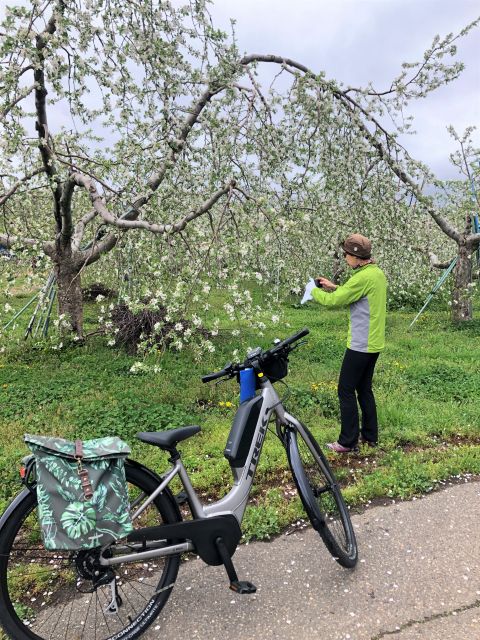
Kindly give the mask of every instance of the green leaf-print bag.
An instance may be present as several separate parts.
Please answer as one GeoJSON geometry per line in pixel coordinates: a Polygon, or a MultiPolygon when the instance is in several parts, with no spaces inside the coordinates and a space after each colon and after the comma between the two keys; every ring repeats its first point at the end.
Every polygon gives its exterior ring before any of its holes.
{"type": "Polygon", "coordinates": [[[72,442],[61,438],[26,434],[24,440],[35,456],[38,505],[38,514],[45,548],[52,550],[76,550],[98,547],[128,535],[133,529],[129,514],[128,490],[125,476],[124,461],[130,452],[128,445],[117,437],[107,437],[85,441],[72,442]]]}

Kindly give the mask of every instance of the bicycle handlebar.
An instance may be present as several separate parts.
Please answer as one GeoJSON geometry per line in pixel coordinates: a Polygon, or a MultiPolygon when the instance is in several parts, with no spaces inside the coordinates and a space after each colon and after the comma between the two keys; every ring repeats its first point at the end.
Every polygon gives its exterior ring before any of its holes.
{"type": "Polygon", "coordinates": [[[211,373],[204,376],[203,375],[201,379],[203,383],[206,383],[222,377],[230,373],[230,368],[226,366],[223,370],[216,372],[211,373]]]}
{"type": "Polygon", "coordinates": [[[252,366],[255,361],[258,363],[264,363],[271,357],[276,355],[282,351],[286,351],[288,346],[310,333],[308,328],[304,328],[299,332],[274,345],[271,349],[265,351],[261,351],[250,358],[249,357],[242,363],[227,363],[223,369],[219,371],[207,374],[201,378],[202,382],[205,383],[227,376],[232,377],[242,370],[252,366]]]}
{"type": "Polygon", "coordinates": [[[278,343],[272,348],[261,355],[272,354],[282,350],[286,347],[295,342],[310,333],[308,328],[304,328],[298,333],[293,335],[278,343]]]}

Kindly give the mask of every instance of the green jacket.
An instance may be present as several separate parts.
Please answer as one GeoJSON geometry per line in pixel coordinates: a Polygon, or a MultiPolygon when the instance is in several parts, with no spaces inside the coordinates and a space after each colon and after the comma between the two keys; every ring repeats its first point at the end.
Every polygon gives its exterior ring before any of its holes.
{"type": "Polygon", "coordinates": [[[386,296],[387,284],[383,271],[374,262],[354,270],[352,275],[346,283],[340,286],[333,292],[328,292],[318,288],[312,289],[312,296],[314,300],[325,306],[337,307],[350,305],[350,314],[347,347],[355,351],[373,353],[382,351],[385,345],[386,296]]]}

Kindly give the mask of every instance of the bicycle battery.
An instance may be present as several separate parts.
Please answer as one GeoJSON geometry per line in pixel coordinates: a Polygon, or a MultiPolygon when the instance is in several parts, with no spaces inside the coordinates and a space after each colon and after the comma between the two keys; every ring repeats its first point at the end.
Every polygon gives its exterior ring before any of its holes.
{"type": "Polygon", "coordinates": [[[226,447],[224,451],[224,455],[232,467],[240,467],[244,466],[249,452],[263,401],[262,396],[256,396],[240,404],[234,419],[228,438],[226,447]]]}

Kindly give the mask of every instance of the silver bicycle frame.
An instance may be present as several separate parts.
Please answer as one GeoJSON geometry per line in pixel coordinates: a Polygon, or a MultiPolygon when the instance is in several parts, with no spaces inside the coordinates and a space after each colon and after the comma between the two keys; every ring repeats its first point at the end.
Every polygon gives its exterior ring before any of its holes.
{"type": "MultiPolygon", "coordinates": [[[[241,525],[255,473],[260,457],[269,421],[274,414],[282,425],[290,424],[303,433],[303,428],[295,418],[286,412],[278,395],[270,381],[266,379],[262,384],[260,395],[263,400],[249,452],[244,466],[238,468],[232,467],[233,478],[234,482],[230,491],[217,502],[206,505],[200,501],[191,483],[190,479],[181,459],[176,460],[171,470],[163,476],[162,482],[157,488],[140,506],[132,516],[132,520],[136,520],[148,506],[165,488],[175,476],[179,476],[187,495],[193,518],[198,519],[222,515],[234,515],[241,525]]],[[[137,562],[156,557],[166,556],[193,550],[193,545],[189,542],[166,546],[160,542],[147,544],[147,550],[130,554],[124,554],[107,558],[100,556],[100,563],[105,566],[119,564],[126,562],[137,562]]],[[[142,545],[133,544],[126,547],[114,547],[117,551],[138,548],[142,545]]]]}

